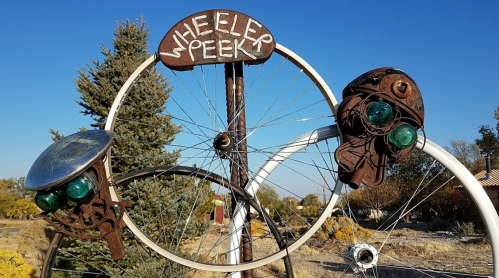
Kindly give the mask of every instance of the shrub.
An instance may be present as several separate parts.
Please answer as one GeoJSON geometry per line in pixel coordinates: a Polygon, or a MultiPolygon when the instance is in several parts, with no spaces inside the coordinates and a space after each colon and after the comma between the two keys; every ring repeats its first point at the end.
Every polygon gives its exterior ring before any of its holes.
{"type": "Polygon", "coordinates": [[[365,241],[372,238],[373,234],[368,230],[359,226],[359,225],[355,224],[354,225],[350,225],[342,227],[341,229],[334,234],[334,238],[340,240],[352,242],[363,241],[365,241]]]}
{"type": "Polygon", "coordinates": [[[251,235],[257,235],[265,233],[267,231],[266,227],[262,224],[260,223],[262,222],[252,220],[251,223],[251,235]]]}
{"type": "Polygon", "coordinates": [[[3,275],[0,277],[25,278],[29,278],[34,277],[35,272],[34,268],[28,265],[24,259],[21,254],[6,250],[0,249],[0,273],[3,275]]]}
{"type": "Polygon", "coordinates": [[[373,237],[372,233],[368,230],[361,227],[351,219],[347,217],[342,216],[328,217],[321,227],[321,229],[318,236],[324,239],[333,238],[340,240],[351,241],[360,240],[362,241],[373,237]]]}
{"type": "Polygon", "coordinates": [[[471,222],[463,222],[462,224],[457,221],[456,223],[456,227],[453,228],[453,232],[460,235],[472,235],[476,233],[474,228],[475,228],[473,223],[471,222]]]}
{"type": "Polygon", "coordinates": [[[40,212],[38,208],[34,202],[33,199],[20,199],[16,201],[14,206],[8,209],[6,213],[7,217],[12,217],[16,218],[23,219],[28,216],[32,215],[36,215],[40,212]]]}
{"type": "Polygon", "coordinates": [[[308,226],[302,226],[304,227],[300,227],[297,232],[298,235],[302,235],[308,231],[310,227],[308,226]]]}
{"type": "Polygon", "coordinates": [[[443,219],[439,217],[434,217],[428,224],[428,230],[432,232],[441,231],[446,231],[448,226],[449,226],[449,223],[443,219]]]}
{"type": "Polygon", "coordinates": [[[283,218],[285,225],[290,226],[295,226],[304,224],[304,219],[299,216],[295,214],[291,214],[293,215],[283,215],[283,218]]]}
{"type": "Polygon", "coordinates": [[[321,231],[322,233],[331,237],[333,236],[335,232],[336,232],[343,227],[351,224],[355,222],[351,219],[347,217],[341,216],[334,216],[332,217],[328,217],[322,225],[321,227],[321,231]]]}

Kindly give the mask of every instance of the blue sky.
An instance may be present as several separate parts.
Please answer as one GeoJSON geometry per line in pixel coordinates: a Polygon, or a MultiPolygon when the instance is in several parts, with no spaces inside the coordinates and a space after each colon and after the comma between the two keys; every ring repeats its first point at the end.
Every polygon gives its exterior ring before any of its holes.
{"type": "Polygon", "coordinates": [[[78,71],[93,59],[101,60],[100,45],[110,48],[117,20],[143,18],[150,27],[150,52],[155,52],[161,39],[174,24],[190,14],[209,9],[227,9],[242,12],[257,19],[271,31],[277,42],[293,50],[314,67],[328,83],[339,101],[344,86],[354,78],[371,69],[386,66],[401,68],[415,79],[422,92],[426,111],[425,128],[428,138],[443,146],[448,145],[450,140],[474,141],[478,136],[478,127],[483,124],[495,126],[493,115],[499,103],[499,1],[285,1],[281,2],[261,1],[166,1],[151,3],[144,1],[123,1],[0,1],[0,34],[0,178],[25,176],[31,165],[41,152],[51,144],[49,129],[53,128],[64,134],[74,133],[81,127],[88,127],[91,121],[79,113],[80,108],[75,102],[79,97],[74,80],[78,71]]]}

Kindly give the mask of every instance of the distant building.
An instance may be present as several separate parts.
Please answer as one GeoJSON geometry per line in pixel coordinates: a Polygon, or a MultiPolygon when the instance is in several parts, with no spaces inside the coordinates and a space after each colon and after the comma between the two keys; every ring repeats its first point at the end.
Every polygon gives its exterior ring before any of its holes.
{"type": "MultiPolygon", "coordinates": [[[[497,169],[492,169],[488,171],[484,170],[478,173],[474,176],[480,184],[481,184],[492,203],[497,212],[499,213],[499,168],[497,169]]],[[[462,221],[469,221],[473,222],[476,226],[480,228],[484,228],[484,224],[481,216],[478,210],[474,204],[471,204],[471,206],[467,208],[462,208],[462,221]]]]}
{"type": "Polygon", "coordinates": [[[215,195],[214,194],[212,203],[214,204],[214,209],[211,214],[210,216],[210,220],[214,220],[216,224],[221,224],[223,223],[224,213],[224,208],[225,202],[221,200],[221,196],[219,195],[215,195]]]}
{"type": "Polygon", "coordinates": [[[499,168],[497,169],[491,169],[491,173],[487,173],[487,170],[484,170],[476,174],[475,177],[480,183],[488,195],[497,211],[499,210],[499,193],[498,195],[499,189],[499,168]]]}

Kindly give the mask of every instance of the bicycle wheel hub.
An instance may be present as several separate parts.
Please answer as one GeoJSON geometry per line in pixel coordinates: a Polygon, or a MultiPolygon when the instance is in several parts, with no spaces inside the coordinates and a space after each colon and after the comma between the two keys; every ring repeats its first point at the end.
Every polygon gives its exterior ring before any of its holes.
{"type": "Polygon", "coordinates": [[[376,249],[372,246],[368,244],[356,244],[352,247],[346,252],[353,259],[355,263],[357,268],[362,269],[367,269],[371,268],[377,264],[378,258],[378,253],[376,249]]]}
{"type": "Polygon", "coordinates": [[[229,157],[229,153],[233,151],[235,146],[235,142],[234,138],[229,134],[224,132],[219,134],[215,137],[213,145],[215,149],[218,156],[223,159],[227,159],[229,157]]]}

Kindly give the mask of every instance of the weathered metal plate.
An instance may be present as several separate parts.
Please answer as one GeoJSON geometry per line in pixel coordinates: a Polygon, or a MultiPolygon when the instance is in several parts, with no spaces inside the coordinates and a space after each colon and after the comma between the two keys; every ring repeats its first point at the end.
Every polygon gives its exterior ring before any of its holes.
{"type": "Polygon", "coordinates": [[[73,134],[60,139],[43,151],[33,164],[26,177],[25,186],[27,190],[42,190],[58,186],[74,178],[102,157],[111,145],[112,139],[112,133],[104,130],[90,130],[73,134]]]}
{"type": "Polygon", "coordinates": [[[161,42],[158,49],[159,56],[164,65],[175,70],[189,70],[197,65],[236,62],[244,61],[248,64],[257,64],[262,63],[270,57],[275,47],[275,41],[269,30],[258,21],[242,13],[228,10],[209,10],[194,14],[183,19],[170,29],[161,42]]]}

